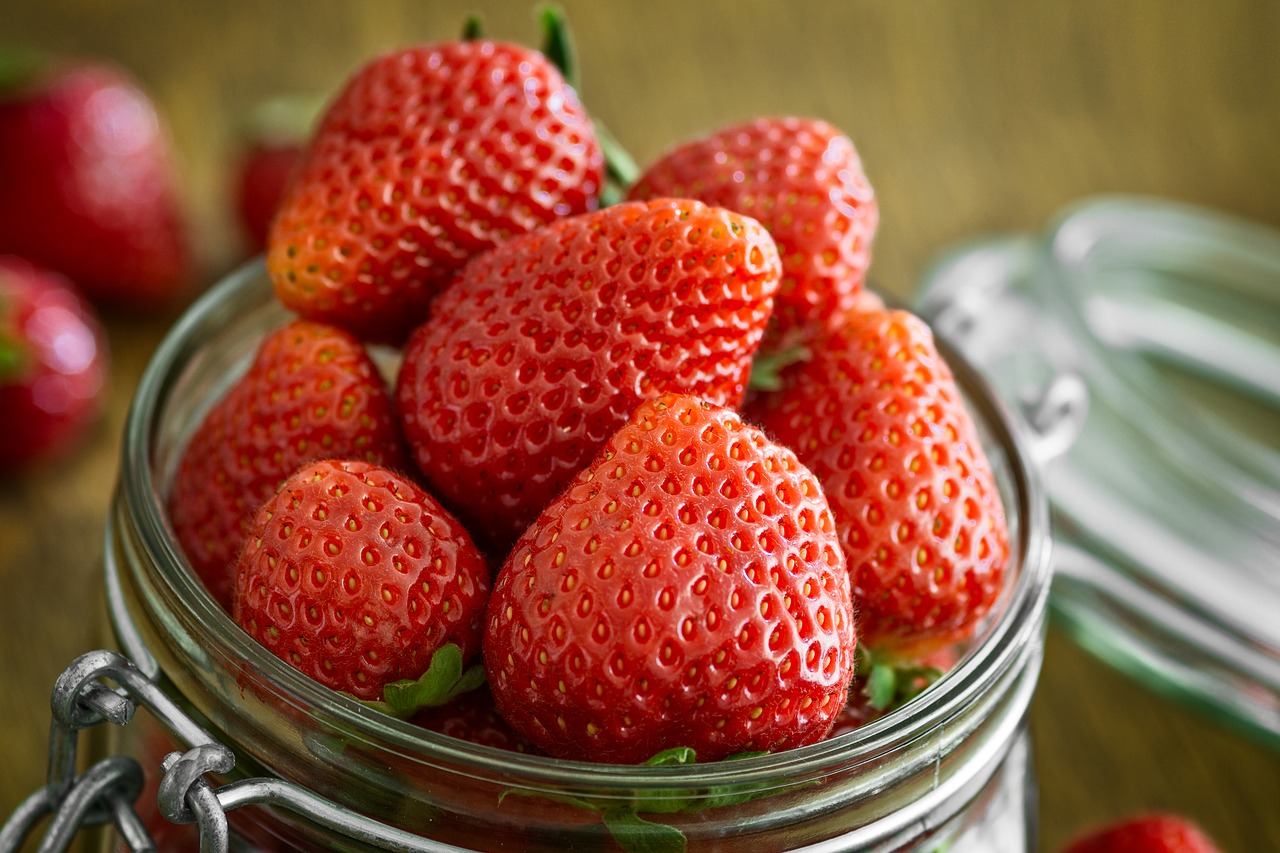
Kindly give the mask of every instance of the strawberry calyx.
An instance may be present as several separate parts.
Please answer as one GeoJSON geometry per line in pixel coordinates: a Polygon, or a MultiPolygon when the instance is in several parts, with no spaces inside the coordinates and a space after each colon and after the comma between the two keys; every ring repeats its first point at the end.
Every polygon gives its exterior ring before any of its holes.
{"type": "MultiPolygon", "coordinates": [[[[645,819],[641,814],[691,814],[710,809],[738,804],[766,795],[770,788],[769,783],[745,783],[694,790],[647,791],[629,800],[599,803],[583,797],[546,791],[507,789],[499,796],[499,804],[508,795],[534,797],[564,804],[600,815],[601,820],[619,846],[628,853],[685,853],[688,841],[680,830],[670,825],[645,819]]],[[[688,747],[675,747],[661,751],[643,762],[642,766],[692,765],[697,763],[696,751],[688,747]]],[[[765,755],[762,751],[749,751],[729,756],[720,761],[728,762],[765,755]]]]}
{"type": "Polygon", "coordinates": [[[901,707],[916,697],[935,682],[944,672],[939,667],[908,660],[896,659],[886,655],[878,655],[859,644],[856,653],[856,678],[853,689],[860,692],[877,712],[886,713],[901,707]]]}
{"type": "Polygon", "coordinates": [[[810,360],[813,354],[807,346],[798,345],[769,352],[758,352],[753,360],[748,385],[749,389],[755,391],[777,391],[783,389],[782,373],[793,364],[810,360]]]}
{"type": "MultiPolygon", "coordinates": [[[[576,47],[562,9],[554,4],[546,4],[539,7],[536,13],[543,32],[542,52],[575,91],[581,92],[576,47]]],[[[623,200],[627,189],[638,179],[641,171],[635,160],[611,132],[597,119],[592,119],[596,135],[604,156],[606,179],[601,195],[601,206],[609,206],[623,200]]]]}
{"type": "Polygon", "coordinates": [[[400,719],[406,719],[422,709],[446,704],[459,695],[480,687],[486,681],[483,664],[475,664],[464,669],[462,652],[456,644],[448,643],[436,650],[426,671],[418,679],[405,679],[385,684],[383,700],[361,700],[361,704],[400,719]]]}
{"type": "Polygon", "coordinates": [[[464,41],[476,41],[485,38],[485,31],[481,19],[476,15],[469,15],[464,22],[461,38],[464,41]]]}

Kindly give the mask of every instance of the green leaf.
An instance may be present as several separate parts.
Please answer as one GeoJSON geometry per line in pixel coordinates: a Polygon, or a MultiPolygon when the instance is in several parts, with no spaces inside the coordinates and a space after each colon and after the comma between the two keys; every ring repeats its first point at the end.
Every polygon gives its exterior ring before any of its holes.
{"type": "Polygon", "coordinates": [[[601,189],[599,200],[601,208],[612,206],[625,200],[626,196],[625,189],[618,186],[612,182],[606,181],[601,189]]]}
{"type": "Polygon", "coordinates": [[[696,751],[688,747],[676,747],[659,752],[642,763],[649,766],[674,765],[696,764],[696,751]]]}
{"type": "Polygon", "coordinates": [[[777,352],[757,355],[753,360],[748,385],[754,391],[777,391],[783,388],[782,374],[785,369],[796,363],[809,360],[812,356],[812,351],[803,345],[784,349],[777,352]]]}
{"type": "Polygon", "coordinates": [[[899,690],[893,707],[897,707],[915,698],[936,681],[943,673],[942,669],[931,666],[918,666],[898,669],[899,690]]]}
{"type": "Polygon", "coordinates": [[[623,189],[630,187],[639,177],[641,172],[640,168],[634,159],[620,142],[598,119],[594,124],[596,134],[604,154],[607,178],[623,189]]]}
{"type": "Polygon", "coordinates": [[[858,676],[864,679],[863,693],[876,711],[887,713],[909,702],[930,686],[944,673],[941,669],[909,660],[895,659],[890,655],[877,654],[859,645],[855,653],[855,670],[858,676]]]}
{"type": "Polygon", "coordinates": [[[604,810],[602,817],[604,823],[617,843],[629,853],[684,853],[688,847],[684,834],[674,827],[664,824],[647,821],[640,817],[633,808],[626,806],[619,806],[604,810]]]}
{"type": "Polygon", "coordinates": [[[873,665],[866,681],[865,691],[873,708],[883,711],[891,706],[897,692],[897,670],[890,664],[878,663],[873,665]]]}
{"type": "Polygon", "coordinates": [[[484,683],[485,677],[483,665],[475,664],[464,671],[461,649],[455,644],[451,643],[442,646],[434,653],[427,671],[416,680],[401,680],[385,685],[383,701],[368,701],[363,704],[404,720],[423,708],[444,705],[460,694],[474,690],[484,683]]]}
{"type": "Polygon", "coordinates": [[[550,792],[536,791],[513,788],[509,788],[502,791],[498,798],[499,805],[510,795],[532,798],[542,799],[567,805],[589,812],[598,812],[603,811],[600,807],[587,800],[569,795],[550,792]]]}
{"type": "MultiPolygon", "coordinates": [[[[769,782],[760,782],[735,785],[715,786],[709,789],[707,796],[690,805],[687,811],[697,811],[728,806],[746,802],[766,795],[773,789],[769,782]]],[[[766,751],[749,751],[726,757],[723,761],[733,761],[768,755],[766,751]]]]}
{"type": "MultiPolygon", "coordinates": [[[[659,814],[668,814],[682,811],[688,807],[691,801],[685,791],[677,789],[659,790],[637,792],[634,801],[635,809],[640,812],[659,814]]],[[[688,747],[676,747],[659,752],[643,763],[648,766],[670,766],[691,765],[696,763],[696,751],[688,747]]]]}
{"type": "MultiPolygon", "coordinates": [[[[581,82],[576,47],[563,10],[555,4],[545,4],[538,7],[536,12],[543,31],[542,53],[555,65],[569,85],[576,91],[581,92],[581,82]]],[[[640,176],[640,169],[634,159],[606,127],[597,119],[592,122],[604,155],[606,172],[606,183],[601,192],[601,204],[606,207],[617,203],[625,197],[625,191],[640,176]]]]}
{"type": "Polygon", "coordinates": [[[568,84],[576,90],[579,89],[578,67],[576,47],[566,22],[564,10],[554,4],[542,4],[535,11],[543,30],[543,42],[541,51],[557,68],[568,84]]]}

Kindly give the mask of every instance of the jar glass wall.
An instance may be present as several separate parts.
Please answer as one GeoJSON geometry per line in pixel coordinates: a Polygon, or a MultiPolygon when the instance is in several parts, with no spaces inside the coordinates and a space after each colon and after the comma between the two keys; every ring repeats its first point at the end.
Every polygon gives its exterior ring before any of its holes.
{"type": "MultiPolygon", "coordinates": [[[[259,265],[250,265],[215,288],[188,312],[159,348],[140,385],[126,430],[120,487],[109,524],[106,560],[109,599],[119,646],[238,756],[229,780],[256,775],[284,780],[283,791],[273,806],[246,805],[230,814],[232,824],[289,837],[281,849],[450,849],[611,850],[632,833],[670,839],[673,826],[691,849],[814,850],[927,851],[1026,850],[1035,809],[1023,722],[1040,667],[1049,572],[1047,514],[1016,423],[964,361],[942,347],[969,402],[1002,491],[1013,545],[1009,586],[979,636],[954,667],[915,701],[861,728],[803,748],[739,760],[679,766],[614,766],[515,754],[445,737],[386,716],[314,683],[258,646],[217,606],[187,567],[165,518],[165,497],[184,442],[207,409],[247,365],[264,333],[285,321],[259,265]],[[337,810],[315,812],[318,801],[337,810]]],[[[376,351],[391,375],[396,354],[376,351]]],[[[134,745],[146,739],[126,731],[134,745]]]]}

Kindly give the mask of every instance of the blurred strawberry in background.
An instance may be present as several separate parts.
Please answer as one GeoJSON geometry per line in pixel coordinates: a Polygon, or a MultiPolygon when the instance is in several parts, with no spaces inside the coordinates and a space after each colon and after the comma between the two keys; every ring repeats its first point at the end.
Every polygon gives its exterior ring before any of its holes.
{"type": "Polygon", "coordinates": [[[0,475],[69,449],[84,433],[102,409],[106,372],[106,348],[102,332],[91,310],[65,277],[12,256],[0,256],[0,463],[0,475]]]}
{"type": "Polygon", "coordinates": [[[15,254],[68,275],[92,301],[136,308],[150,308],[175,300],[191,279],[192,259],[187,230],[177,197],[169,141],[151,100],[126,73],[108,63],[82,62],[54,63],[0,52],[0,252],[15,254]]]}
{"type": "Polygon", "coordinates": [[[1067,846],[1063,853],[1219,853],[1219,849],[1197,824],[1180,815],[1160,813],[1131,816],[1090,830],[1067,846]]]}
{"type": "Polygon", "coordinates": [[[264,251],[270,225],[296,164],[300,157],[322,104],[321,99],[296,96],[284,96],[264,101],[251,112],[245,124],[242,146],[234,170],[235,211],[242,234],[250,251],[255,254],[264,251]]]}

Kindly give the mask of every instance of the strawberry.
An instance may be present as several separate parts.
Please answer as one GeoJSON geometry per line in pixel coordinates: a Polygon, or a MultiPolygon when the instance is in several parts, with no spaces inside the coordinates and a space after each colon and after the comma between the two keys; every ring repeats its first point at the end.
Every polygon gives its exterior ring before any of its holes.
{"type": "Polygon", "coordinates": [[[0,252],[12,252],[66,274],[92,300],[145,308],[175,299],[193,273],[189,237],[177,197],[169,143],[150,97],[120,69],[101,63],[78,63],[55,67],[25,67],[12,79],[0,82],[0,252]]]}
{"type": "Polygon", "coordinates": [[[853,674],[855,630],[847,573],[831,516],[817,481],[791,454],[729,411],[689,396],[669,394],[643,404],[518,541],[497,578],[488,611],[483,653],[490,686],[501,714],[537,747],[556,757],[631,764],[676,747],[693,748],[699,760],[715,760],[747,751],[786,749],[822,739],[841,709],[853,674]]]}
{"type": "Polygon", "coordinates": [[[838,323],[841,316],[853,308],[863,287],[878,219],[878,204],[850,138],[826,122],[800,118],[762,118],[727,128],[676,147],[647,168],[627,194],[630,198],[689,197],[757,218],[777,241],[783,271],[766,350],[789,348],[838,323]]]}
{"type": "Polygon", "coordinates": [[[690,200],[660,200],[622,204],[559,222],[510,241],[471,262],[435,305],[431,319],[411,335],[397,383],[397,398],[414,458],[437,494],[457,508],[479,534],[509,545],[627,419],[638,403],[666,392],[693,392],[718,405],[735,406],[743,396],[752,356],[765,328],[777,282],[778,260],[772,240],[756,221],[690,200]]]}
{"type": "Polygon", "coordinates": [[[487,688],[480,688],[461,694],[446,704],[422,709],[410,717],[410,722],[425,729],[458,739],[509,751],[527,753],[537,753],[536,748],[514,730],[498,712],[491,693],[487,688]]]}
{"type": "Polygon", "coordinates": [[[795,364],[782,374],[783,390],[762,395],[748,412],[775,440],[791,447],[822,483],[838,527],[859,608],[859,630],[866,652],[874,658],[921,656],[970,635],[1002,590],[1009,549],[1005,515],[992,471],[950,370],[937,352],[928,326],[905,311],[870,311],[850,319],[847,325],[823,337],[809,361],[795,364]]]}
{"type": "Polygon", "coordinates": [[[260,252],[265,249],[271,224],[290,179],[303,151],[303,144],[254,142],[246,147],[237,161],[235,179],[235,211],[240,228],[252,253],[260,252]]]}
{"type": "Polygon", "coordinates": [[[408,48],[379,57],[358,70],[325,114],[281,207],[269,237],[267,266],[281,302],[302,315],[347,327],[366,339],[398,342],[425,317],[428,305],[470,256],[555,219],[595,208],[602,180],[603,158],[591,124],[575,93],[543,55],[512,44],[476,40],[408,48]]]}
{"type": "Polygon", "coordinates": [[[304,466],[287,479],[257,513],[236,568],[233,607],[234,621],[274,654],[321,684],[365,700],[380,700],[388,684],[426,674],[437,650],[450,643],[457,647],[463,660],[479,656],[483,615],[489,588],[486,565],[466,531],[437,501],[410,480],[369,462],[331,459],[304,466]]]}
{"type": "Polygon", "coordinates": [[[260,252],[265,249],[271,224],[297,165],[305,149],[310,127],[320,106],[309,98],[281,97],[267,100],[258,105],[249,115],[240,149],[233,167],[235,212],[238,223],[251,251],[260,252]]]}
{"type": "Polygon", "coordinates": [[[1148,814],[1129,818],[1092,831],[1069,844],[1062,853],[1219,853],[1219,849],[1199,827],[1184,817],[1170,814],[1148,814]]]}
{"type": "Polygon", "coordinates": [[[0,474],[44,460],[65,451],[79,441],[101,412],[105,391],[107,351],[106,339],[92,310],[63,276],[14,257],[0,257],[0,413],[0,474]]]}
{"type": "Polygon", "coordinates": [[[247,372],[203,419],[184,451],[168,500],[171,523],[187,558],[215,599],[229,610],[234,564],[255,512],[275,492],[281,481],[304,463],[318,458],[357,457],[396,469],[409,465],[388,387],[361,343],[348,332],[323,324],[297,320],[266,337],[247,372]]]}

